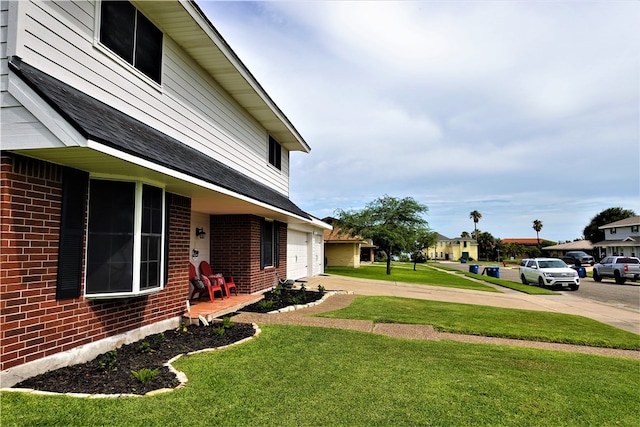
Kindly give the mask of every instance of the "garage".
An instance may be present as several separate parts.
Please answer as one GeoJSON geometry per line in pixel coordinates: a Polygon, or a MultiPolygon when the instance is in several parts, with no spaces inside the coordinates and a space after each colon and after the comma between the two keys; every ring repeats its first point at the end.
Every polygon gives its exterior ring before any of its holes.
{"type": "Polygon", "coordinates": [[[294,230],[288,230],[287,237],[287,279],[297,279],[309,276],[308,265],[309,267],[309,254],[308,233],[294,230]]]}

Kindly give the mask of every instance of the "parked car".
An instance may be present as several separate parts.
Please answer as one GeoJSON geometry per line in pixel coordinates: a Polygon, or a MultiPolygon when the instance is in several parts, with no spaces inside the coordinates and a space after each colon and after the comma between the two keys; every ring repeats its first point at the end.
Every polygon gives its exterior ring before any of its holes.
{"type": "Polygon", "coordinates": [[[593,279],[597,282],[601,282],[603,278],[613,278],[617,284],[624,284],[627,279],[635,281],[640,279],[640,259],[635,257],[619,256],[607,256],[598,263],[593,266],[593,279]]]}
{"type": "Polygon", "coordinates": [[[541,287],[557,287],[568,288],[572,290],[578,290],[580,285],[580,279],[577,271],[569,266],[562,260],[557,258],[533,258],[531,259],[523,259],[519,269],[521,280],[523,284],[536,284],[541,287]]]}
{"type": "Polygon", "coordinates": [[[564,262],[570,265],[578,265],[578,261],[582,265],[590,264],[592,267],[595,263],[594,257],[593,257],[582,251],[569,251],[564,255],[560,257],[564,262]]]}

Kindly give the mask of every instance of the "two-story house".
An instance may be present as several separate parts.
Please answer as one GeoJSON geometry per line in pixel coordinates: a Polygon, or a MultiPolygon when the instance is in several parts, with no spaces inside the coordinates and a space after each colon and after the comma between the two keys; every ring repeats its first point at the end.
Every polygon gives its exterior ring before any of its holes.
{"type": "Polygon", "coordinates": [[[291,152],[309,153],[310,147],[193,1],[4,1],[0,3],[1,29],[1,212],[0,331],[2,386],[10,386],[22,378],[74,362],[89,360],[105,350],[104,342],[125,342],[178,326],[189,296],[188,264],[208,260],[214,271],[233,275],[239,292],[255,293],[272,287],[276,276],[294,279],[323,273],[322,233],[331,227],[308,215],[289,199],[289,172],[291,152]]]}
{"type": "Polygon", "coordinates": [[[599,260],[606,256],[631,256],[636,257],[640,256],[640,216],[634,216],[597,227],[605,233],[605,240],[593,244],[599,260]]]}
{"type": "Polygon", "coordinates": [[[478,260],[478,245],[475,239],[468,237],[449,238],[443,235],[438,233],[438,238],[435,246],[428,248],[423,251],[429,259],[459,261],[460,259],[471,260],[478,260]]]}

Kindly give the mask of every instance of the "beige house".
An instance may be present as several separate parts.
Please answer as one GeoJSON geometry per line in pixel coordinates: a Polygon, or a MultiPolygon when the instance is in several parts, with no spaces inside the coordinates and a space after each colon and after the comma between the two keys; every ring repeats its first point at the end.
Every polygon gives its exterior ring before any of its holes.
{"type": "Polygon", "coordinates": [[[578,240],[574,241],[556,245],[543,247],[542,250],[547,256],[552,257],[559,257],[563,256],[566,252],[571,251],[583,251],[592,255],[593,247],[592,243],[588,240],[578,240]]]}
{"type": "Polygon", "coordinates": [[[476,260],[478,259],[478,244],[473,238],[459,237],[452,239],[438,233],[438,240],[435,246],[427,249],[425,251],[429,259],[444,260],[458,261],[463,258],[467,260],[471,259],[476,260]]]}
{"type": "Polygon", "coordinates": [[[351,267],[358,268],[363,263],[368,263],[373,262],[375,245],[370,239],[366,239],[356,236],[352,236],[336,227],[336,220],[332,218],[324,218],[322,221],[334,226],[333,230],[324,230],[324,239],[325,267],[351,267]]]}

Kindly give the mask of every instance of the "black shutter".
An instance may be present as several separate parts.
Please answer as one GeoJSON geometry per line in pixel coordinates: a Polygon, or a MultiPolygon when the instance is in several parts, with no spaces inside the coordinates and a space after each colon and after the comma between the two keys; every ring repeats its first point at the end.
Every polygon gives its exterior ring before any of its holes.
{"type": "Polygon", "coordinates": [[[80,297],[81,291],[84,231],[88,182],[89,176],[86,172],[70,168],[64,168],[62,179],[62,195],[61,218],[59,252],[56,296],[56,300],[80,297]]]}
{"type": "Polygon", "coordinates": [[[173,195],[170,193],[165,193],[165,214],[164,235],[165,239],[164,250],[164,286],[166,287],[168,283],[169,271],[169,258],[170,236],[170,218],[173,195]]]}
{"type": "Polygon", "coordinates": [[[264,270],[265,266],[264,241],[265,241],[265,230],[266,222],[262,217],[260,220],[260,270],[264,270]]]}
{"type": "Polygon", "coordinates": [[[274,229],[273,234],[274,244],[273,242],[274,258],[274,264],[276,268],[279,267],[280,261],[280,222],[274,221],[273,225],[274,229]]]}

